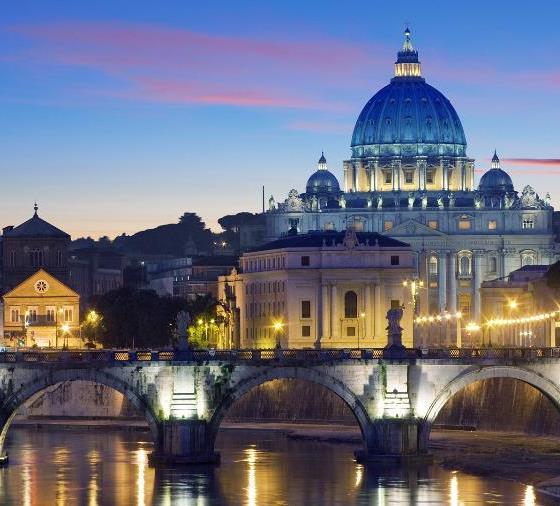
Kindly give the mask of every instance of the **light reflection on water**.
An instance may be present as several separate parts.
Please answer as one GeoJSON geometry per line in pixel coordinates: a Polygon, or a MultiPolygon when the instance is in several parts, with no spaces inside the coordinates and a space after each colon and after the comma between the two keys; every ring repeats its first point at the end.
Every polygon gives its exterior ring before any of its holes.
{"type": "Polygon", "coordinates": [[[460,506],[469,504],[492,504],[534,506],[538,505],[533,487],[514,483],[471,476],[434,466],[387,470],[356,464],[352,459],[352,446],[290,440],[273,432],[223,431],[219,436],[217,445],[222,454],[222,464],[218,467],[172,468],[155,469],[148,467],[148,455],[152,449],[148,434],[117,432],[89,432],[83,433],[59,431],[44,432],[27,429],[11,429],[7,443],[11,464],[0,471],[0,504],[32,506],[72,505],[161,506],[184,505],[188,506],[239,505],[255,506],[272,504],[293,505],[374,505],[378,506],[419,504],[460,506]]]}

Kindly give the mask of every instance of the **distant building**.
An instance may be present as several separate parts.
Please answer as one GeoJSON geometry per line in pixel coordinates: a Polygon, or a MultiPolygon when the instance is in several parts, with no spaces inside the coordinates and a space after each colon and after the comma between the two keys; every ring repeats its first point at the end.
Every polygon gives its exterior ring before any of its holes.
{"type": "Polygon", "coordinates": [[[548,287],[546,277],[549,265],[527,265],[510,273],[506,278],[483,282],[481,287],[482,311],[482,320],[484,325],[485,333],[478,336],[479,344],[484,340],[486,345],[490,343],[499,346],[551,346],[557,346],[556,329],[560,322],[556,312],[559,308],[554,291],[548,287]],[[508,321],[508,325],[502,325],[502,321],[508,321]]]}
{"type": "Polygon", "coordinates": [[[33,217],[16,227],[10,226],[4,227],[2,239],[3,261],[3,292],[7,291],[13,288],[33,274],[41,267],[62,282],[68,282],[68,249],[71,236],[47,222],[38,216],[38,206],[35,204],[33,217]]]}
{"type": "MultiPolygon", "coordinates": [[[[243,254],[240,260],[240,269],[219,278],[219,298],[221,305],[229,314],[225,341],[231,345],[246,348],[311,348],[382,347],[387,344],[386,328],[386,312],[392,307],[410,303],[410,295],[403,286],[403,281],[413,275],[414,255],[408,244],[376,233],[357,233],[350,230],[346,232],[329,231],[287,236],[243,254]]],[[[403,320],[403,344],[412,347],[412,311],[406,311],[403,320]]]]}
{"type": "Polygon", "coordinates": [[[237,258],[223,255],[213,256],[191,257],[167,260],[153,264],[145,264],[148,287],[154,290],[160,295],[165,295],[190,299],[195,299],[196,297],[209,295],[217,299],[218,294],[218,277],[231,271],[237,264],[237,258]]]}
{"type": "Polygon", "coordinates": [[[87,303],[90,297],[96,295],[101,295],[109,291],[117,289],[123,286],[123,275],[126,258],[121,254],[116,252],[105,250],[101,250],[94,248],[84,248],[71,251],[68,262],[69,268],[68,284],[81,295],[84,303],[87,303]]]}
{"type": "Polygon", "coordinates": [[[83,343],[80,334],[80,313],[79,309],[80,295],[43,269],[40,269],[8,292],[3,296],[4,310],[4,346],[14,347],[18,346],[33,347],[82,347],[83,343]]]}

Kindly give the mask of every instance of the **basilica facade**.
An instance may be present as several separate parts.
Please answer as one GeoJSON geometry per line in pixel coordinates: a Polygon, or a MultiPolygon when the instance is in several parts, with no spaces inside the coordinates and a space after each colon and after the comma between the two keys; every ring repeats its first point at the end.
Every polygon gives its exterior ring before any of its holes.
{"type": "Polygon", "coordinates": [[[358,232],[381,233],[410,244],[414,253],[414,275],[424,283],[418,294],[417,312],[424,314],[460,312],[466,320],[481,321],[480,285],[485,281],[504,277],[522,266],[553,263],[557,258],[552,227],[552,209],[549,195],[542,199],[529,185],[517,192],[511,178],[502,167],[496,152],[490,166],[476,184],[473,159],[468,157],[466,139],[459,116],[448,99],[423,79],[418,53],[412,46],[410,32],[407,28],[402,49],[398,52],[394,75],[389,84],[372,96],[359,115],[352,135],[350,160],[343,162],[342,187],[336,175],[328,170],[326,158],[321,154],[317,169],[309,178],[304,193],[292,189],[285,200],[277,203],[271,196],[266,214],[266,240],[270,241],[289,235],[320,231],[341,231],[352,229],[358,232]]]}

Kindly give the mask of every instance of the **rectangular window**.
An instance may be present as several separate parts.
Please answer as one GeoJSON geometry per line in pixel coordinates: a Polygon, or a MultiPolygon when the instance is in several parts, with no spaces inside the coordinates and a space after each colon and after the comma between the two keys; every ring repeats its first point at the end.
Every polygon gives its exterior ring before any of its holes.
{"type": "Polygon", "coordinates": [[[302,300],[301,303],[301,318],[311,318],[311,301],[307,300],[302,300]]]}
{"type": "Polygon", "coordinates": [[[16,263],[16,254],[14,250],[10,251],[10,255],[9,257],[10,261],[10,265],[13,267],[15,267],[16,263]]]}
{"type": "Polygon", "coordinates": [[[429,184],[433,184],[434,182],[434,177],[435,171],[433,170],[427,170],[426,173],[426,183],[429,184]]]}
{"type": "Polygon", "coordinates": [[[497,224],[496,220],[489,220],[488,223],[488,230],[495,230],[497,226],[497,224]]]}
{"type": "Polygon", "coordinates": [[[11,308],[11,322],[14,323],[19,323],[20,321],[20,309],[17,307],[13,307],[15,308],[11,308]]]}
{"type": "Polygon", "coordinates": [[[64,321],[67,322],[72,322],[73,320],[73,308],[69,306],[64,308],[64,321]]]}
{"type": "Polygon", "coordinates": [[[392,173],[389,171],[384,171],[384,183],[387,184],[391,184],[392,182],[392,173]]]}
{"type": "Polygon", "coordinates": [[[356,336],[356,327],[352,326],[348,326],[350,327],[347,327],[346,332],[347,337],[352,337],[356,336]]]}
{"type": "Polygon", "coordinates": [[[309,266],[310,264],[310,257],[308,256],[302,256],[301,259],[301,266],[309,266]]]}
{"type": "Polygon", "coordinates": [[[301,336],[304,337],[310,337],[311,335],[311,327],[307,325],[301,327],[301,336]]]}
{"type": "Polygon", "coordinates": [[[47,307],[46,310],[46,321],[50,323],[54,323],[56,318],[56,308],[54,307],[47,307]]]}
{"type": "Polygon", "coordinates": [[[413,183],[414,175],[414,171],[404,171],[405,181],[406,184],[411,184],[413,183]]]}
{"type": "Polygon", "coordinates": [[[432,220],[428,221],[428,227],[434,230],[437,230],[438,228],[438,221],[436,220],[432,220]]]}
{"type": "Polygon", "coordinates": [[[384,231],[390,231],[393,227],[393,221],[385,221],[384,224],[384,231]]]}
{"type": "Polygon", "coordinates": [[[56,255],[56,263],[58,267],[61,267],[62,265],[62,253],[61,251],[57,251],[56,255]]]}
{"type": "Polygon", "coordinates": [[[37,314],[38,312],[36,307],[28,307],[27,312],[26,311],[27,318],[26,318],[28,322],[33,323],[37,322],[38,318],[37,319],[37,314]]]}
{"type": "Polygon", "coordinates": [[[471,227],[471,221],[468,219],[460,219],[458,223],[458,226],[459,230],[469,230],[471,227]]]}
{"type": "Polygon", "coordinates": [[[400,300],[396,299],[392,299],[391,302],[391,309],[397,309],[401,307],[401,305],[400,300]]]}
{"type": "Polygon", "coordinates": [[[525,229],[534,229],[534,219],[531,217],[524,217],[522,223],[522,228],[525,229]]]}
{"type": "Polygon", "coordinates": [[[392,255],[391,258],[390,263],[391,261],[391,265],[395,266],[400,264],[400,257],[397,255],[392,255]]]}

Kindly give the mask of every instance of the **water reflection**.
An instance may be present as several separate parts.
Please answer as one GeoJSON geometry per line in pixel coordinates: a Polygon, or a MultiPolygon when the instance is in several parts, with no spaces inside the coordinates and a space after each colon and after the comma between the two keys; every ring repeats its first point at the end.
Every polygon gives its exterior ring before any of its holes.
{"type": "Polygon", "coordinates": [[[537,504],[533,487],[450,472],[436,466],[386,469],[356,464],[353,460],[351,446],[289,440],[278,434],[269,432],[223,431],[218,438],[218,447],[222,453],[222,465],[218,467],[172,468],[149,468],[146,457],[152,449],[148,434],[110,432],[104,433],[38,432],[26,429],[15,429],[10,432],[7,444],[12,464],[0,471],[0,504],[21,504],[25,506],[80,505],[94,506],[108,504],[119,506],[171,506],[177,504],[190,506],[292,504],[320,505],[337,504],[362,504],[382,506],[398,504],[448,504],[455,506],[466,504],[499,504],[533,506],[537,504]]]}

